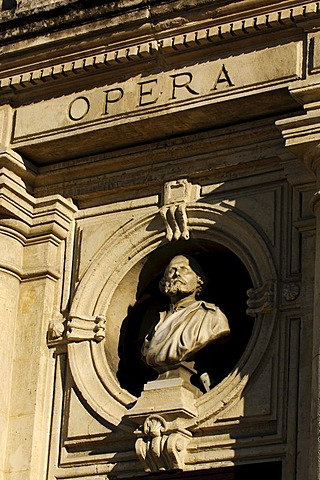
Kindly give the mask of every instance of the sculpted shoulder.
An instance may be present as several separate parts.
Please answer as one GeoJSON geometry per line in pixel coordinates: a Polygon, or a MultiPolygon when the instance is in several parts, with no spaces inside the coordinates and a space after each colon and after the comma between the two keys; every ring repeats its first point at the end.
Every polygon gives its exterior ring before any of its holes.
{"type": "Polygon", "coordinates": [[[201,306],[205,309],[210,311],[214,311],[215,312],[220,310],[215,304],[203,301],[201,301],[201,306]]]}

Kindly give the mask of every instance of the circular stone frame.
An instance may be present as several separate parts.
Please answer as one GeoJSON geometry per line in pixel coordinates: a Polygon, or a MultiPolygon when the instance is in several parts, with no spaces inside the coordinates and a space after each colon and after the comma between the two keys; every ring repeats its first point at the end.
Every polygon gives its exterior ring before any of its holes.
{"type": "MultiPolygon", "coordinates": [[[[157,209],[128,224],[113,235],[98,251],[80,280],[72,304],[70,315],[82,318],[96,316],[102,314],[106,316],[106,338],[103,342],[87,341],[68,343],[68,354],[71,372],[76,385],[83,399],[96,413],[104,423],[110,426],[118,426],[126,430],[131,428],[123,423],[123,418],[136,401],[136,397],[122,388],[117,379],[115,370],[117,362],[114,346],[120,334],[121,322],[126,315],[126,307],[134,302],[140,273],[149,254],[168,241],[157,209]],[[109,252],[113,252],[112,262],[109,252]],[[127,302],[120,302],[124,297],[127,302]]],[[[188,205],[187,209],[189,230],[192,238],[220,244],[238,256],[250,275],[254,288],[258,288],[265,284],[276,280],[276,271],[272,257],[263,234],[250,219],[233,206],[225,203],[218,205],[197,203],[188,205]]],[[[196,421],[198,426],[240,397],[248,378],[259,365],[268,346],[275,323],[275,311],[267,313],[259,313],[260,320],[255,323],[252,335],[243,354],[231,373],[209,392],[200,397],[197,401],[199,415],[196,421]]]]}

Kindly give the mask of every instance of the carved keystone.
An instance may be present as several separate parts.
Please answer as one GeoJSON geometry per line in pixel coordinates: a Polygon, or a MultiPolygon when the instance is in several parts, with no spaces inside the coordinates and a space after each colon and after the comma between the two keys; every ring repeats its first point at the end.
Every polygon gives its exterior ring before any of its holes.
{"type": "Polygon", "coordinates": [[[188,240],[190,236],[188,226],[187,209],[186,211],[187,203],[196,200],[199,196],[199,191],[200,187],[197,185],[193,185],[185,179],[177,180],[176,181],[168,182],[164,185],[163,198],[163,205],[160,209],[160,213],[164,222],[166,229],[166,237],[168,241],[182,239],[188,240]]]}

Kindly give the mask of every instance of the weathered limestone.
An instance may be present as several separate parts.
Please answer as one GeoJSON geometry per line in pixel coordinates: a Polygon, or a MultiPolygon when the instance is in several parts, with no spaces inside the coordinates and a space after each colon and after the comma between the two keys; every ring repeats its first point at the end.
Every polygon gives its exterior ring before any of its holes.
{"type": "Polygon", "coordinates": [[[320,11],[318,2],[287,0],[264,2],[126,0],[119,2],[63,0],[2,2],[0,52],[0,288],[1,309],[0,480],[105,480],[109,478],[135,477],[158,471],[200,472],[233,466],[260,464],[277,480],[318,480],[320,476],[319,397],[319,189],[319,119],[320,11]],[[201,266],[208,281],[208,290],[195,302],[199,279],[194,271],[188,295],[170,295],[171,308],[196,306],[222,315],[225,335],[210,336],[209,321],[198,334],[206,339],[199,345],[192,335],[186,355],[177,355],[187,342],[180,331],[172,333],[170,320],[185,320],[182,312],[155,326],[156,315],[171,309],[157,286],[171,260],[191,257],[201,266]],[[173,351],[158,362],[148,357],[147,343],[163,325],[171,332],[163,346],[173,351]]]}

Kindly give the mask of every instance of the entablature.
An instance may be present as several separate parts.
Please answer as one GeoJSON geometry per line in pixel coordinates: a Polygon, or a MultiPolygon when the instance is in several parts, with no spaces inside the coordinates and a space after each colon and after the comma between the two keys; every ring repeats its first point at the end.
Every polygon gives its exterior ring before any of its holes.
{"type": "Polygon", "coordinates": [[[174,6],[173,13],[169,13],[167,4],[178,3],[182,2],[156,2],[135,2],[131,7],[119,8],[118,17],[113,9],[106,21],[102,10],[111,8],[110,4],[92,7],[96,12],[96,17],[90,18],[90,9],[76,10],[73,1],[69,6],[72,10],[72,15],[82,15],[81,21],[86,20],[86,24],[79,26],[76,19],[72,16],[73,22],[70,26],[58,9],[56,18],[51,10],[52,21],[59,22],[49,36],[48,32],[50,21],[39,16],[36,25],[45,22],[46,34],[43,36],[32,23],[32,15],[28,20],[28,27],[22,26],[8,33],[7,45],[2,46],[2,65],[0,76],[0,84],[3,94],[2,101],[16,104],[27,103],[36,99],[40,92],[40,99],[47,95],[55,95],[62,90],[79,90],[79,82],[82,88],[98,84],[102,78],[127,75],[127,68],[134,72],[134,66],[141,69],[141,63],[151,63],[151,68],[156,68],[159,63],[173,65],[180,61],[186,63],[185,55],[198,57],[212,55],[211,50],[218,51],[220,47],[235,51],[238,47],[236,41],[255,38],[254,42],[268,42],[275,33],[277,42],[283,33],[286,39],[313,27],[310,22],[319,20],[320,14],[318,2],[278,2],[267,7],[256,1],[249,1],[250,9],[245,8],[240,12],[236,2],[227,2],[227,6],[219,2],[210,2],[211,9],[206,1],[201,3],[204,11],[198,5],[182,17],[177,16],[181,5],[174,6]],[[128,15],[126,20],[122,18],[123,14],[128,15]],[[121,33],[117,28],[121,23],[121,33]]]}

